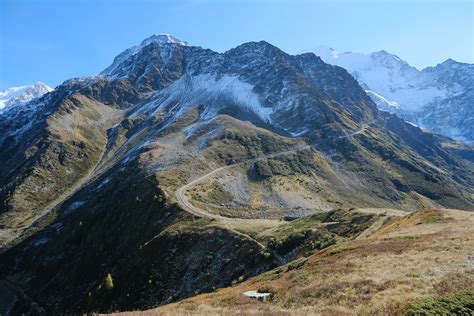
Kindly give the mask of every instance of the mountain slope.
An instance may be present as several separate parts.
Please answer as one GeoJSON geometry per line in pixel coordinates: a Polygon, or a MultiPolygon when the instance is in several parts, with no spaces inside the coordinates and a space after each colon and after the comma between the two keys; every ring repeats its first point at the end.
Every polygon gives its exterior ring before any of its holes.
{"type": "Polygon", "coordinates": [[[290,56],[267,42],[247,43],[221,54],[184,43],[165,35],[156,35],[119,55],[111,66],[95,77],[68,80],[51,93],[28,104],[28,110],[0,118],[0,180],[2,253],[0,263],[0,276],[16,297],[15,312],[75,313],[149,308],[235,283],[311,252],[356,236],[377,220],[377,216],[363,216],[346,211],[352,207],[394,207],[412,210],[435,206],[474,209],[474,152],[472,147],[421,130],[392,115],[379,112],[370,98],[346,70],[326,64],[313,54],[290,56]],[[282,218],[309,217],[288,227],[282,218]],[[332,219],[322,223],[320,216],[327,216],[332,219]]]}
{"type": "Polygon", "coordinates": [[[458,139],[473,142],[472,120],[473,116],[471,104],[474,99],[474,65],[459,62],[449,59],[434,67],[429,67],[419,71],[398,57],[385,51],[376,52],[371,54],[348,53],[341,53],[331,49],[320,47],[313,51],[322,58],[325,62],[343,67],[349,71],[361,84],[380,109],[396,114],[406,120],[439,133],[458,139]]]}
{"type": "MultiPolygon", "coordinates": [[[[396,315],[438,314],[442,311],[446,314],[470,314],[473,310],[472,300],[474,289],[473,285],[472,262],[469,251],[474,246],[473,235],[473,218],[470,213],[453,210],[424,210],[407,215],[402,212],[396,213],[391,210],[384,210],[385,214],[393,218],[376,230],[367,238],[360,238],[327,248],[312,255],[277,268],[233,287],[224,288],[209,294],[204,294],[153,310],[142,314],[170,314],[174,315],[205,314],[217,314],[222,315],[243,313],[254,314],[329,315],[391,314],[396,315]],[[271,294],[264,303],[243,295],[248,291],[258,291],[271,294]],[[450,299],[465,294],[465,299],[460,300],[450,299]],[[422,306],[427,309],[417,311],[422,306]],[[437,303],[430,306],[429,302],[437,303]]],[[[369,209],[361,212],[374,212],[369,209]]],[[[136,312],[132,315],[142,315],[136,312]]]]}
{"type": "MultiPolygon", "coordinates": [[[[266,42],[244,44],[223,54],[191,46],[161,34],[146,40],[130,54],[126,51],[99,77],[68,81],[51,94],[30,104],[32,109],[13,116],[0,116],[2,133],[2,180],[0,194],[5,202],[1,212],[4,228],[22,229],[81,186],[99,167],[113,165],[118,159],[130,159],[146,149],[155,152],[153,145],[163,133],[182,134],[188,125],[208,120],[222,113],[286,136],[306,136],[306,141],[325,163],[327,172],[318,183],[313,183],[308,193],[328,208],[336,204],[387,206],[394,205],[415,209],[428,205],[468,208],[472,206],[472,157],[469,147],[446,145],[447,141],[425,133],[392,117],[379,113],[369,98],[345,70],[325,64],[313,54],[290,56],[266,42]],[[321,185],[329,179],[334,179],[329,186],[321,185]],[[65,171],[69,175],[65,183],[62,175],[65,171]],[[368,123],[371,128],[358,133],[368,123]],[[383,181],[383,186],[374,185],[376,181],[383,181]]],[[[269,164],[258,162],[256,170],[268,170],[260,181],[266,188],[271,178],[292,175],[295,166],[286,166],[290,161],[269,164]]],[[[320,168],[314,165],[309,169],[296,169],[296,177],[319,172],[320,168]]],[[[250,157],[268,149],[249,148],[253,143],[240,143],[250,153],[250,157]]],[[[183,148],[184,156],[201,155],[202,148],[183,148]]],[[[229,146],[226,156],[233,157],[240,149],[229,146]]],[[[206,157],[208,162],[225,163],[220,157],[206,157]]],[[[217,142],[220,151],[227,147],[217,142]]],[[[213,143],[203,139],[207,147],[213,143]]],[[[235,131],[240,135],[244,126],[235,131]]]]}

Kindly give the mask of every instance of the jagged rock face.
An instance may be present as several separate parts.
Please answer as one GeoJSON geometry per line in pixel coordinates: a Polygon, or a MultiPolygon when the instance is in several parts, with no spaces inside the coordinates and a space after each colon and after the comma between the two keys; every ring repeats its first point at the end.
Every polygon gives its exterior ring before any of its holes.
{"type": "Polygon", "coordinates": [[[135,86],[140,92],[149,92],[159,90],[165,87],[182,75],[182,46],[170,43],[163,45],[153,42],[144,47],[137,53],[130,56],[113,68],[105,72],[108,78],[125,78],[135,86]]]}
{"type": "Polygon", "coordinates": [[[425,126],[434,131],[458,139],[470,142],[474,142],[474,108],[471,106],[474,101],[474,64],[459,63],[452,60],[447,61],[434,67],[429,67],[421,71],[428,76],[435,78],[437,86],[444,88],[448,91],[446,98],[442,98],[433,101],[424,106],[418,114],[414,114],[406,113],[407,118],[414,117],[416,122],[421,126],[425,126]]]}
{"type": "MultiPolygon", "coordinates": [[[[162,107],[173,107],[175,111],[184,111],[188,106],[204,105],[202,118],[205,119],[233,108],[256,115],[259,119],[258,124],[266,123],[288,134],[303,135],[331,123],[347,121],[357,125],[372,118],[375,114],[375,106],[345,70],[335,67],[329,66],[313,55],[291,56],[266,42],[248,43],[221,54],[195,47],[181,45],[173,42],[159,43],[152,41],[132,55],[126,52],[122,53],[102,75],[109,79],[120,78],[128,80],[141,91],[159,91],[154,98],[164,100],[156,103],[162,107]],[[337,116],[331,114],[335,111],[339,112],[337,116]]],[[[148,107],[148,112],[157,109],[148,107]]]]}
{"type": "Polygon", "coordinates": [[[341,53],[327,48],[319,48],[314,51],[326,62],[346,68],[359,82],[377,105],[379,109],[393,113],[406,120],[433,131],[453,138],[470,142],[474,141],[472,103],[474,99],[474,65],[455,61],[450,59],[434,67],[428,67],[420,71],[410,65],[396,56],[384,51],[377,52],[368,55],[353,53],[341,53]]]}

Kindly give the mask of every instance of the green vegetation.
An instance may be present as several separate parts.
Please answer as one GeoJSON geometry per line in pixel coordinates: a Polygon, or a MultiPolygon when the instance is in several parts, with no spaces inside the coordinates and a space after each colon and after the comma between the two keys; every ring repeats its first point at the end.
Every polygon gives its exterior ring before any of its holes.
{"type": "Polygon", "coordinates": [[[293,221],[283,223],[283,224],[276,229],[271,232],[271,236],[275,243],[279,244],[283,244],[288,238],[292,239],[296,239],[300,238],[305,234],[312,230],[320,229],[320,224],[328,217],[328,213],[324,212],[320,212],[308,216],[302,217],[293,221]]]}
{"type": "Polygon", "coordinates": [[[254,164],[253,173],[253,177],[257,180],[261,180],[275,176],[285,176],[297,174],[311,174],[315,171],[320,170],[311,151],[309,150],[305,150],[303,151],[299,151],[297,155],[286,155],[264,160],[258,161],[254,164]]]}
{"type": "Polygon", "coordinates": [[[404,235],[402,236],[396,236],[384,238],[386,240],[413,240],[419,238],[419,236],[412,236],[408,235],[404,235]]]}
{"type": "Polygon", "coordinates": [[[263,252],[262,255],[263,258],[266,259],[270,259],[272,257],[271,253],[267,252],[263,252]]]}
{"type": "Polygon", "coordinates": [[[256,237],[261,238],[268,239],[268,246],[274,249],[281,255],[287,255],[291,253],[295,259],[299,255],[307,256],[319,250],[356,236],[366,229],[375,221],[376,217],[372,215],[362,214],[357,213],[351,210],[339,209],[338,210],[327,212],[320,212],[291,221],[284,223],[276,228],[268,230],[256,237]]]}
{"type": "Polygon", "coordinates": [[[428,219],[427,223],[436,223],[441,222],[446,220],[448,220],[441,215],[437,215],[439,216],[433,216],[428,219]]]}
{"type": "Polygon", "coordinates": [[[105,288],[109,290],[113,289],[114,286],[112,277],[110,273],[109,272],[104,281],[104,284],[105,288]]]}
{"type": "Polygon", "coordinates": [[[286,265],[287,272],[288,271],[293,270],[297,270],[304,266],[304,265],[307,261],[307,259],[305,258],[300,258],[298,259],[293,261],[286,265]]]}
{"type": "Polygon", "coordinates": [[[474,291],[467,291],[465,292],[461,292],[445,296],[440,296],[421,300],[411,304],[411,306],[406,310],[405,315],[473,315],[474,311],[474,291]]]}
{"type": "Polygon", "coordinates": [[[202,184],[195,187],[191,190],[191,194],[193,199],[206,204],[210,202],[217,204],[227,204],[233,200],[233,195],[225,190],[223,186],[217,182],[214,182],[210,184],[202,184]]]}
{"type": "Polygon", "coordinates": [[[225,190],[219,183],[213,183],[211,192],[210,192],[208,197],[211,201],[215,201],[217,203],[228,203],[232,201],[233,199],[233,195],[226,191],[225,190]]]}
{"type": "Polygon", "coordinates": [[[311,275],[310,273],[306,271],[301,271],[303,272],[296,272],[296,273],[292,275],[292,279],[296,282],[300,282],[308,280],[311,275]]]}
{"type": "Polygon", "coordinates": [[[346,251],[348,251],[354,249],[353,247],[349,247],[342,245],[338,245],[330,249],[323,255],[328,256],[330,256],[345,252],[346,251]]]}

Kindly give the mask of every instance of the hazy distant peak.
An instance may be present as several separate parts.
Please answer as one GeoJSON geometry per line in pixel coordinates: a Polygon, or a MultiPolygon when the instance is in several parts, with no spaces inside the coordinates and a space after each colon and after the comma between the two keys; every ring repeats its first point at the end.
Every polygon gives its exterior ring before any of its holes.
{"type": "Polygon", "coordinates": [[[42,82],[39,81],[31,85],[28,85],[8,88],[4,90],[0,91],[0,111],[3,111],[4,108],[11,107],[19,104],[23,104],[41,96],[53,90],[53,89],[42,82]]]}

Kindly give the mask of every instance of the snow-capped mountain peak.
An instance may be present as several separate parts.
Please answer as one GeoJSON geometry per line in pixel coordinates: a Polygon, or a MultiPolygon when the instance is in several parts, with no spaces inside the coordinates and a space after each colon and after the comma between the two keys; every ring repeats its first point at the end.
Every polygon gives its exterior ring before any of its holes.
{"type": "Polygon", "coordinates": [[[8,88],[0,92],[0,112],[4,111],[7,108],[12,107],[18,105],[24,104],[47,93],[52,91],[53,89],[42,82],[40,81],[30,85],[8,88]]]}
{"type": "Polygon", "coordinates": [[[115,58],[112,64],[102,72],[101,71],[100,76],[113,77],[114,71],[125,61],[131,57],[137,54],[145,48],[151,44],[156,44],[163,47],[172,46],[192,46],[188,42],[180,40],[173,36],[169,34],[154,34],[144,40],[138,45],[128,48],[117,56],[115,58]]]}
{"type": "Polygon", "coordinates": [[[146,39],[141,42],[140,46],[143,47],[152,43],[156,43],[161,45],[168,44],[175,44],[185,46],[190,46],[190,43],[180,40],[173,36],[169,34],[162,33],[160,34],[155,34],[146,39]]]}
{"type": "Polygon", "coordinates": [[[342,67],[349,71],[359,82],[380,109],[394,113],[408,121],[414,122],[418,125],[457,139],[474,141],[474,131],[472,127],[471,105],[473,100],[472,95],[474,83],[474,65],[459,62],[449,59],[433,67],[428,67],[420,71],[397,56],[383,50],[369,54],[353,53],[349,52],[340,53],[331,48],[319,47],[311,51],[322,58],[324,62],[342,67]]]}

